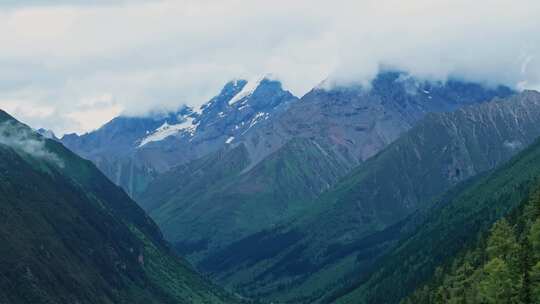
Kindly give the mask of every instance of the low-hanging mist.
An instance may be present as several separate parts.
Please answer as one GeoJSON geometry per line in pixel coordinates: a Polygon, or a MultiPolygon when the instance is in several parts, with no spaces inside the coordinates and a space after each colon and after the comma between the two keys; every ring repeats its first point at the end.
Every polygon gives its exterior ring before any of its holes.
{"type": "Polygon", "coordinates": [[[45,160],[61,167],[65,165],[56,154],[47,150],[45,146],[45,139],[28,128],[14,123],[10,121],[6,121],[1,123],[0,124],[0,144],[9,146],[15,150],[15,151],[24,153],[36,158],[45,160]]]}

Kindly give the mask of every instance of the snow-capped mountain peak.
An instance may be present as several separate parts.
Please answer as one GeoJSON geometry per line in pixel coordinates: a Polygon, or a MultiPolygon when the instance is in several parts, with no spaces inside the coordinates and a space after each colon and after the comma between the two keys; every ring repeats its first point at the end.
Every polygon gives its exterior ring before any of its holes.
{"type": "Polygon", "coordinates": [[[195,118],[191,116],[186,116],[183,122],[176,124],[169,124],[168,122],[164,122],[161,126],[142,139],[138,147],[141,147],[151,142],[161,141],[170,136],[177,135],[175,134],[185,133],[190,136],[193,136],[198,126],[198,123],[195,123],[195,118]]]}
{"type": "Polygon", "coordinates": [[[164,172],[173,167],[214,152],[227,145],[241,144],[249,133],[261,128],[286,111],[298,98],[282,88],[281,82],[265,75],[250,82],[240,79],[227,82],[218,94],[201,106],[199,111],[194,111],[190,106],[184,106],[177,111],[150,113],[146,116],[136,117],[118,116],[96,131],[80,136],[74,135],[64,136],[62,142],[88,159],[103,161],[100,165],[110,178],[123,187],[131,194],[139,192],[152,179],[155,172],[164,172]],[[232,100],[237,102],[228,104],[232,100]]]}
{"type": "Polygon", "coordinates": [[[267,79],[271,79],[269,74],[264,74],[266,75],[263,75],[248,81],[247,82],[243,87],[241,91],[235,95],[232,99],[229,100],[229,105],[233,105],[239,101],[244,99],[252,95],[259,86],[263,80],[267,79]]]}
{"type": "Polygon", "coordinates": [[[236,79],[229,82],[225,84],[220,93],[201,106],[197,112],[202,115],[204,111],[205,112],[211,111],[216,108],[222,109],[228,105],[228,101],[238,94],[243,88],[246,85],[247,81],[242,79],[236,79]]]}

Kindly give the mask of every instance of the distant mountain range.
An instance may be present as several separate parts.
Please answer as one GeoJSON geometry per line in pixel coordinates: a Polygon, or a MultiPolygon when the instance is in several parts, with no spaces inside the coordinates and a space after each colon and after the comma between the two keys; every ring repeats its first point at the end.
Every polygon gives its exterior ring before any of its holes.
{"type": "Polygon", "coordinates": [[[315,88],[300,100],[289,92],[282,90],[282,84],[265,76],[250,81],[237,80],[227,83],[218,95],[197,110],[184,106],[177,112],[152,114],[145,117],[117,117],[97,130],[80,136],[73,134],[65,135],[61,140],[66,146],[84,157],[93,161],[109,178],[122,187],[133,197],[143,192],[151,181],[158,175],[176,166],[207,155],[229,145],[244,144],[249,154],[251,167],[284,145],[292,138],[316,138],[320,145],[330,144],[342,160],[353,166],[373,155],[403,132],[408,129],[427,112],[450,111],[460,106],[489,100],[496,96],[507,96],[512,92],[507,88],[486,89],[481,85],[456,81],[441,83],[419,81],[404,73],[386,72],[380,74],[373,82],[373,87],[369,90],[358,87],[344,87],[328,91],[321,88],[315,88]]]}
{"type": "Polygon", "coordinates": [[[162,228],[167,238],[175,244],[180,251],[187,253],[209,250],[213,251],[251,234],[295,218],[312,208],[310,202],[366,159],[393,141],[420,119],[432,111],[446,111],[488,100],[498,95],[506,96],[512,92],[507,89],[489,90],[479,85],[454,82],[443,84],[418,83],[400,73],[385,73],[378,76],[370,90],[359,88],[340,88],[330,92],[317,88],[289,106],[287,110],[248,132],[220,150],[187,164],[178,166],[158,176],[141,195],[134,197],[146,209],[162,228]]]}
{"type": "MultiPolygon", "coordinates": [[[[300,100],[283,90],[280,83],[263,77],[252,81],[237,80],[227,83],[220,93],[197,111],[184,106],[179,112],[140,118],[119,117],[97,130],[82,136],[66,135],[61,139],[64,144],[82,156],[91,160],[110,178],[122,187],[151,212],[160,223],[167,221],[166,235],[170,236],[189,227],[175,225],[176,220],[188,222],[198,217],[197,225],[218,230],[218,226],[206,224],[218,221],[229,228],[217,232],[228,234],[229,238],[214,237],[222,242],[238,239],[250,233],[270,226],[305,209],[306,205],[294,202],[313,199],[353,168],[394,140],[427,113],[453,110],[461,106],[487,101],[496,96],[506,96],[512,93],[508,88],[487,89],[478,84],[450,81],[443,83],[420,81],[404,73],[384,71],[374,80],[371,88],[347,87],[330,90],[315,88],[300,100]],[[221,166],[220,161],[190,161],[205,157],[209,158],[241,153],[241,165],[235,168],[238,184],[228,182],[222,195],[217,188],[207,192],[201,183],[218,183],[218,180],[208,178],[204,172],[209,171],[212,175],[212,168],[201,168],[198,164],[221,166]],[[204,217],[211,216],[208,222],[184,209],[182,201],[175,202],[173,197],[188,198],[204,217]],[[178,183],[165,183],[165,179],[178,180],[181,175],[197,186],[193,189],[178,183]],[[234,205],[219,211],[225,205],[223,196],[231,197],[234,205]],[[231,222],[238,222],[242,231],[236,231],[231,222]],[[310,156],[301,155],[303,151],[310,151],[310,156]],[[289,160],[290,153],[300,154],[289,160]],[[234,217],[223,217],[222,211],[234,217]],[[171,185],[171,189],[164,189],[164,185],[171,185]]],[[[170,238],[175,242],[205,241],[207,235],[189,234],[189,239],[170,238]]]]}
{"type": "MultiPolygon", "coordinates": [[[[417,247],[405,248],[410,236],[434,245],[439,240],[428,234],[430,221],[441,221],[441,198],[445,202],[460,201],[461,191],[523,150],[540,136],[540,94],[532,91],[517,93],[505,87],[490,87],[461,81],[433,82],[419,80],[404,72],[380,72],[369,88],[360,86],[327,88],[316,87],[300,99],[284,90],[279,82],[265,77],[250,81],[238,80],[227,83],[219,94],[197,110],[184,106],[177,112],[143,117],[118,117],[96,131],[80,136],[67,134],[61,140],[66,146],[94,162],[108,177],[127,191],[157,223],[174,248],[217,282],[253,298],[290,303],[340,302],[353,303],[396,303],[415,289],[442,260],[434,249],[435,260],[425,261],[431,255],[417,247]],[[404,277],[386,266],[386,262],[408,274],[404,277]],[[393,264],[408,258],[417,259],[404,266],[393,264]],[[395,291],[384,293],[389,284],[400,285],[395,291]],[[409,266],[426,271],[415,276],[409,266]],[[414,255],[414,251],[423,252],[422,256],[414,255]]],[[[478,221],[491,223],[513,207],[513,203],[478,221]]],[[[461,249],[459,242],[447,252],[452,255],[461,249]]]]}

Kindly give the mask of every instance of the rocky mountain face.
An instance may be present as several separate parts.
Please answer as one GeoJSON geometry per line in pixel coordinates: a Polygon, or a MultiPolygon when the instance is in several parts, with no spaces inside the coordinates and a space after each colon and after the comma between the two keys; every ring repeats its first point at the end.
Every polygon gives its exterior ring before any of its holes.
{"type": "Polygon", "coordinates": [[[246,134],[242,142],[246,145],[254,165],[271,153],[277,150],[292,138],[305,138],[315,141],[320,145],[329,147],[344,161],[351,163],[351,167],[371,157],[411,127],[427,113],[451,111],[463,106],[488,101],[496,97],[507,97],[513,92],[504,86],[490,89],[478,84],[451,80],[445,83],[421,81],[405,73],[389,71],[380,73],[372,82],[370,88],[363,88],[359,86],[329,88],[316,87],[291,106],[284,114],[268,122],[266,126],[246,134]]]}
{"type": "Polygon", "coordinates": [[[80,158],[56,141],[45,138],[19,122],[4,112],[0,111],[0,237],[2,244],[0,248],[0,302],[5,303],[208,303],[235,303],[239,301],[198,275],[187,263],[172,252],[155,224],[136,203],[129,198],[122,189],[113,184],[90,162],[80,158]]]}
{"type": "MultiPolygon", "coordinates": [[[[397,246],[385,255],[373,270],[363,273],[357,273],[357,279],[347,288],[326,299],[327,302],[340,303],[398,303],[416,289],[420,293],[426,294],[443,284],[448,285],[453,290],[441,289],[437,298],[447,302],[449,297],[458,297],[471,296],[469,290],[475,286],[477,280],[481,280],[490,275],[500,275],[502,272],[490,271],[486,268],[476,272],[474,268],[488,262],[493,258],[492,251],[495,244],[486,241],[486,235],[494,223],[505,216],[512,222],[511,229],[519,233],[528,233],[530,226],[538,215],[538,191],[540,184],[540,141],[537,141],[494,171],[459,185],[433,202],[434,207],[408,220],[413,220],[419,217],[423,218],[420,225],[404,236],[397,246]],[[459,276],[442,282],[444,274],[460,270],[459,276]],[[476,248],[481,250],[489,245],[489,255],[466,251],[476,248]],[[462,268],[464,262],[468,263],[466,271],[462,268]],[[468,282],[459,287],[463,279],[468,282]]],[[[514,267],[525,272],[533,265],[536,258],[530,251],[539,249],[533,248],[529,242],[537,242],[537,238],[517,238],[519,253],[511,256],[518,261],[510,265],[506,274],[514,267]]],[[[511,279],[512,284],[522,285],[531,284],[529,290],[523,293],[527,296],[537,295],[538,285],[525,274],[517,279],[511,279]]],[[[532,113],[525,111],[515,112],[517,121],[532,113]]],[[[434,299],[428,300],[421,298],[406,303],[433,303],[434,299]]],[[[499,238],[500,241],[516,241],[511,234],[499,238]]],[[[480,302],[478,293],[474,293],[467,301],[480,302]]],[[[527,97],[539,99],[539,93],[527,93],[527,97]]],[[[502,279],[494,279],[494,283],[499,284],[502,279]]],[[[491,126],[495,120],[485,121],[491,126]]],[[[494,285],[498,291],[501,285],[494,285]]],[[[529,298],[525,303],[535,301],[529,298]]],[[[520,292],[518,298],[524,295],[520,292]]],[[[517,131],[514,135],[523,131],[517,131]]]]}
{"type": "Polygon", "coordinates": [[[364,162],[313,201],[304,203],[310,207],[293,221],[252,234],[206,256],[198,263],[199,268],[210,274],[221,283],[234,287],[244,293],[281,301],[311,303],[327,292],[339,289],[344,281],[368,273],[380,256],[395,245],[406,232],[416,228],[417,224],[406,220],[420,210],[428,210],[437,202],[433,200],[455,185],[472,177],[487,171],[506,161],[533,142],[540,134],[540,93],[528,91],[515,96],[477,105],[467,106],[450,113],[436,113],[428,115],[378,154],[364,162]],[[263,252],[248,248],[267,248],[263,252]],[[340,283],[336,278],[345,280],[340,283]]]}
{"type": "Polygon", "coordinates": [[[155,176],[168,170],[174,166],[182,164],[216,151],[259,124],[282,112],[298,98],[283,90],[279,82],[262,77],[251,81],[239,80],[228,82],[219,94],[196,111],[189,107],[182,107],[178,112],[162,114],[152,114],[146,117],[117,117],[97,130],[83,135],[70,134],[62,137],[62,143],[83,157],[93,161],[112,181],[121,186],[133,197],[140,193],[155,176]]]}

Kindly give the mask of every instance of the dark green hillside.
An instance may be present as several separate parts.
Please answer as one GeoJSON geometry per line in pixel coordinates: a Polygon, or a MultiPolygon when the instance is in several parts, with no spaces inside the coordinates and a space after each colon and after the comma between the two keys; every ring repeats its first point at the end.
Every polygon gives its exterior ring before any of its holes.
{"type": "Polygon", "coordinates": [[[369,276],[363,276],[359,273],[357,287],[337,299],[336,303],[396,303],[422,285],[431,275],[437,267],[448,261],[464,248],[476,240],[478,235],[488,230],[493,223],[524,201],[539,184],[540,172],[540,142],[537,142],[491,174],[478,180],[443,200],[437,202],[425,221],[412,236],[404,241],[387,255],[379,264],[380,268],[369,276]]]}
{"type": "Polygon", "coordinates": [[[224,150],[175,169],[158,177],[140,199],[141,204],[159,224],[168,240],[174,243],[181,252],[192,253],[199,251],[212,250],[251,234],[281,222],[310,207],[307,203],[340,177],[346,170],[346,165],[329,149],[325,149],[313,141],[306,139],[295,139],[244,174],[250,160],[243,144],[233,148],[224,150]]]}
{"type": "Polygon", "coordinates": [[[153,221],[119,188],[106,179],[93,164],[78,157],[55,141],[46,140],[12,118],[4,112],[0,112],[0,303],[220,303],[236,302],[220,289],[215,287],[193,271],[189,265],[171,252],[153,221]]]}
{"type": "Polygon", "coordinates": [[[414,293],[402,302],[405,304],[440,303],[540,303],[540,187],[536,186],[525,203],[505,218],[500,220],[493,225],[488,233],[483,234],[477,242],[463,250],[442,267],[437,268],[428,284],[416,289],[414,293]]]}

